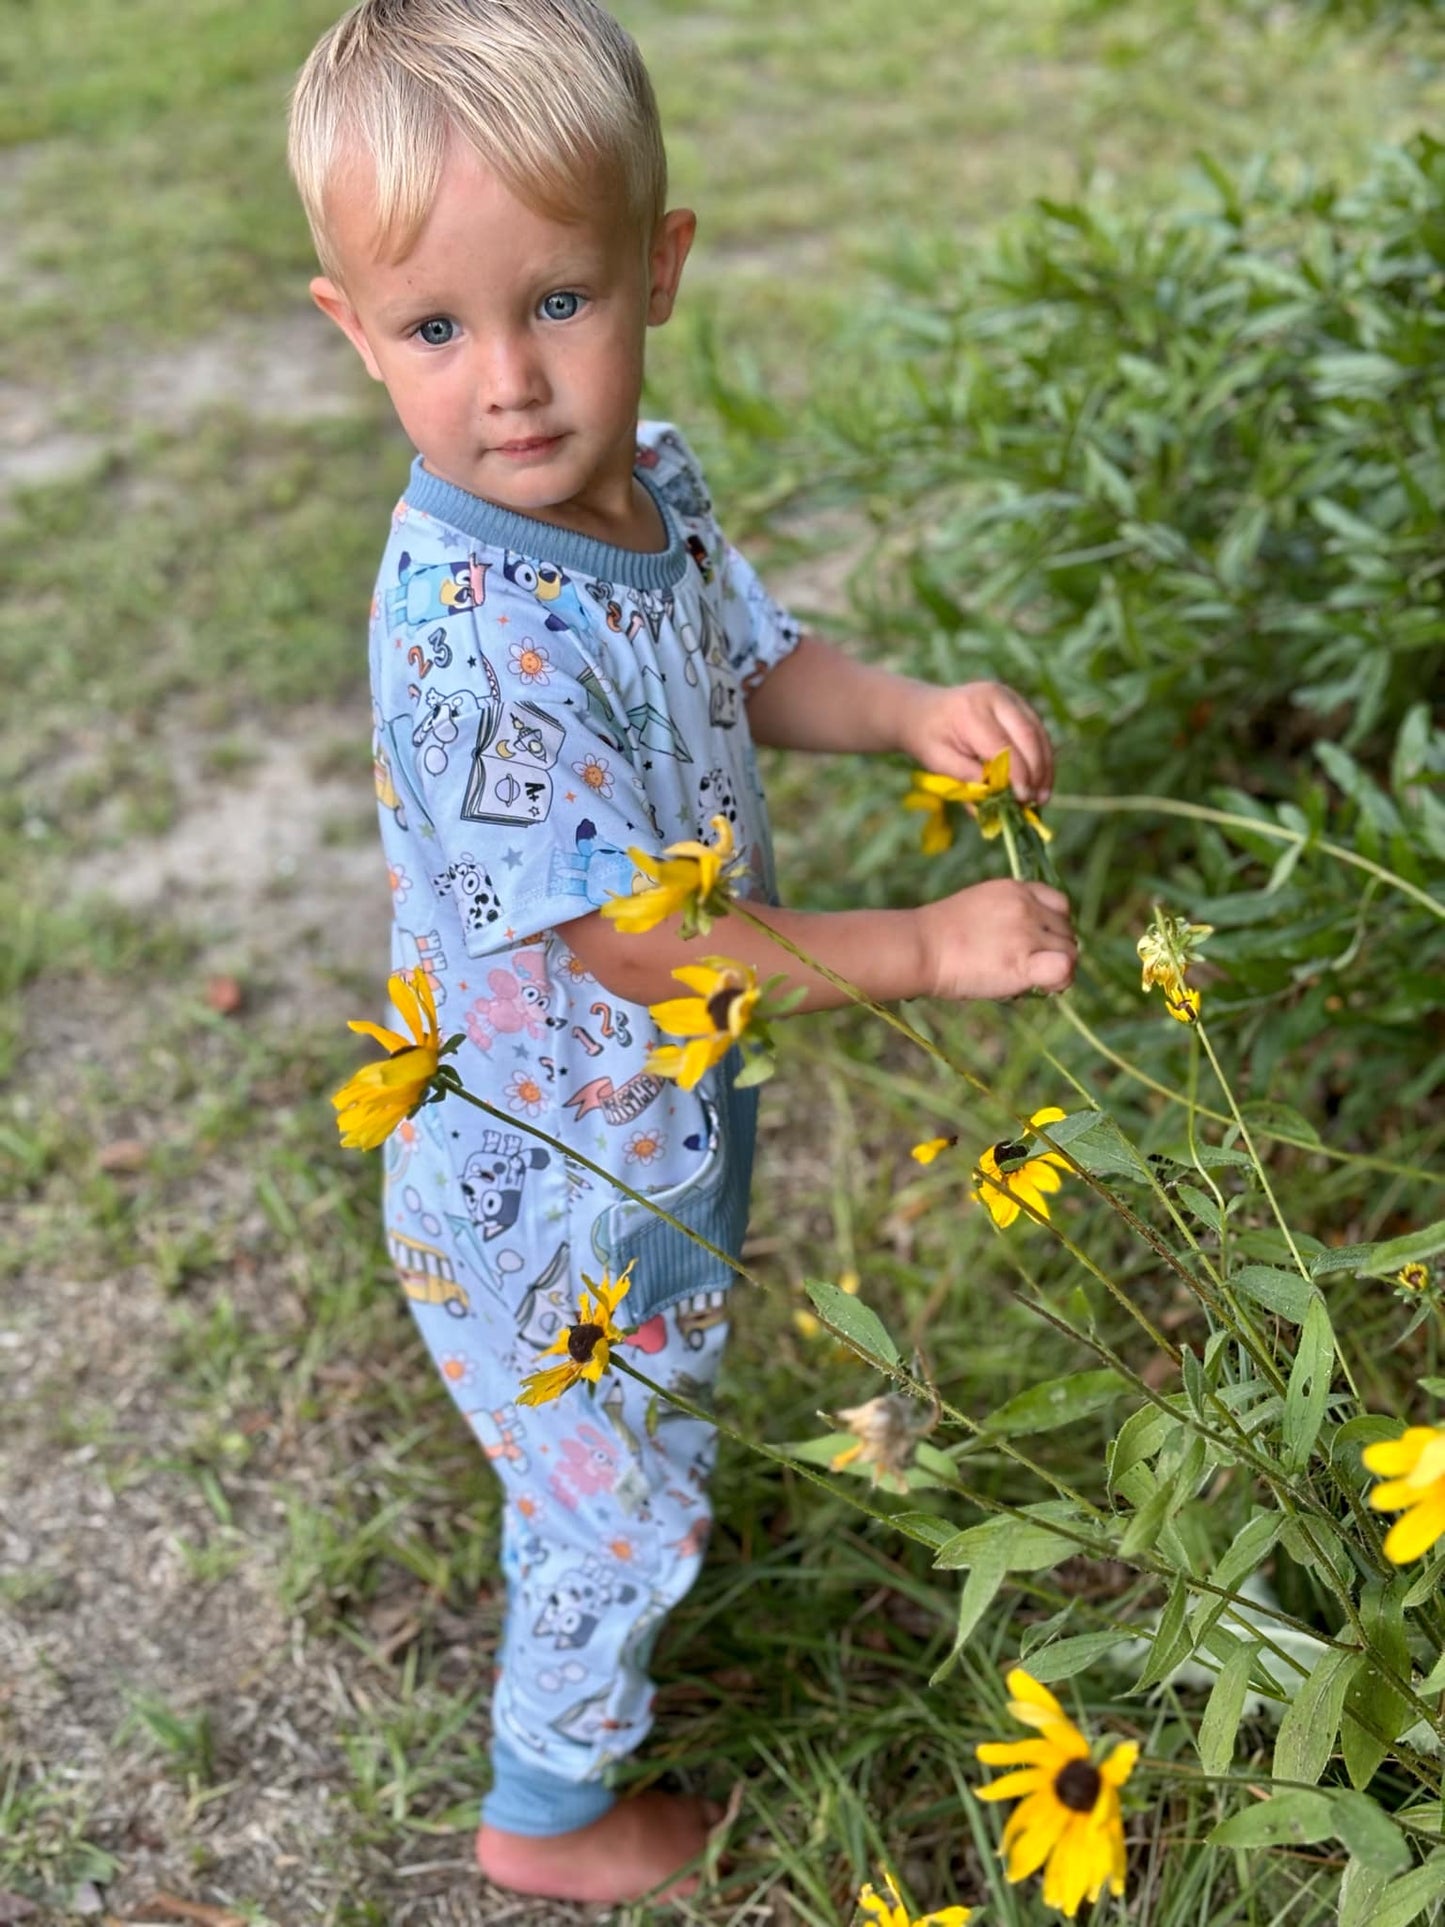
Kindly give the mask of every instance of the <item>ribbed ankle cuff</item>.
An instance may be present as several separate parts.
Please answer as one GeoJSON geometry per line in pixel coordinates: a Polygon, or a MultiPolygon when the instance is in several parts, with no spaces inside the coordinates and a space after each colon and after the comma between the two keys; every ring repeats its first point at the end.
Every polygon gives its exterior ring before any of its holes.
{"type": "Polygon", "coordinates": [[[524,1760],[497,1738],[492,1739],[493,1786],[482,1802],[481,1817],[485,1824],[505,1832],[532,1837],[543,1837],[572,1832],[595,1822],[615,1804],[616,1796],[599,1781],[568,1782],[524,1760]]]}

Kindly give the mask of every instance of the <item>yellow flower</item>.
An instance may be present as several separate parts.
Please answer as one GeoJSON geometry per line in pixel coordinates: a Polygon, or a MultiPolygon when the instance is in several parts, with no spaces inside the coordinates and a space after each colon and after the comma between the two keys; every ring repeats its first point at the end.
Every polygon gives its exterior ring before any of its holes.
{"type": "Polygon", "coordinates": [[[1370,1505],[1377,1510],[1398,1510],[1403,1514],[1391,1527],[1383,1545],[1386,1556],[1397,1565],[1411,1562],[1427,1552],[1445,1533],[1445,1427],[1409,1427],[1397,1439],[1380,1441],[1365,1447],[1362,1456],[1366,1467],[1386,1480],[1370,1493],[1370,1505]]]}
{"type": "MultiPolygon", "coordinates": [[[[914,771],[911,790],[904,799],[904,808],[926,812],[921,848],[925,854],[937,854],[949,849],[954,841],[949,805],[962,805],[976,817],[980,833],[986,840],[997,837],[1003,828],[999,800],[1011,794],[1010,775],[1011,751],[1007,746],[982,764],[981,779],[963,780],[923,771],[914,771]]],[[[1050,841],[1052,835],[1032,807],[1020,804],[1021,814],[1043,841],[1050,841]]]]}
{"type": "MultiPolygon", "coordinates": [[[[1069,1168],[1066,1158],[1052,1151],[1031,1152],[1026,1141],[1006,1141],[995,1144],[983,1153],[974,1176],[977,1187],[970,1195],[985,1206],[996,1225],[1005,1229],[1020,1215],[1020,1204],[1030,1205],[1044,1219],[1050,1218],[1047,1196],[1062,1187],[1059,1172],[1069,1168]]],[[[1035,1129],[1061,1120],[1066,1114],[1058,1107],[1047,1107],[1031,1115],[1029,1127],[1035,1129]]]]}
{"type": "Polygon", "coordinates": [[[424,1101],[436,1072],[442,1048],[432,987],[423,969],[392,973],[388,981],[389,996],[410,1031],[409,1037],[366,1020],[349,1020],[348,1029],[371,1036],[389,1052],[388,1057],[355,1073],[332,1097],[343,1147],[369,1149],[377,1146],[424,1101]]]}
{"type": "Polygon", "coordinates": [[[641,875],[651,879],[653,887],[613,898],[602,906],[602,914],[627,935],[647,932],[674,914],[682,913],[681,935],[688,938],[710,930],[713,916],[725,913],[730,894],[730,880],[739,868],[731,825],[726,817],[716,814],[710,821],[716,840],[711,846],[698,842],[679,842],[667,847],[659,859],[633,847],[628,852],[641,875]]]}
{"type": "Polygon", "coordinates": [[[1011,1742],[985,1742],[976,1747],[979,1760],[990,1765],[1009,1765],[1018,1768],[978,1790],[980,1800],[1021,1799],[1004,1829],[1001,1849],[1009,1882],[1016,1883],[1045,1866],[1043,1900],[1073,1919],[1082,1901],[1096,1902],[1106,1885],[1116,1897],[1123,1892],[1126,1861],[1118,1790],[1132,1773],[1140,1749],[1134,1742],[1120,1742],[1100,1765],[1092,1763],[1089,1744],[1050,1692],[1019,1667],[1007,1674],[1010,1713],[1039,1736],[1011,1742]]]}
{"type": "Polygon", "coordinates": [[[698,965],[682,967],[670,973],[697,994],[666,1000],[649,1007],[651,1016],[660,1029],[691,1040],[684,1045],[666,1045],[653,1048],[645,1066],[655,1076],[675,1079],[685,1089],[692,1090],[708,1069],[720,1062],[743,1034],[761,994],[753,968],[724,957],[708,957],[698,965]]]}
{"type": "Polygon", "coordinates": [[[578,1318],[539,1356],[566,1355],[567,1363],[531,1373],[525,1379],[515,1402],[519,1405],[540,1405],[554,1400],[583,1379],[596,1384],[609,1365],[611,1345],[625,1337],[613,1316],[630,1287],[631,1263],[615,1282],[605,1270],[599,1285],[584,1275],[584,1283],[597,1291],[595,1302],[586,1289],[581,1295],[578,1318]]]}
{"type": "Polygon", "coordinates": [[[1417,1293],[1424,1291],[1430,1283],[1430,1271],[1426,1265],[1417,1261],[1413,1261],[1404,1265],[1395,1276],[1395,1282],[1404,1292],[1417,1293]]]}
{"type": "Polygon", "coordinates": [[[954,1906],[915,1918],[904,1905],[894,1880],[885,1872],[882,1877],[890,1898],[881,1897],[870,1883],[865,1883],[860,1891],[857,1905],[872,1927],[965,1927],[974,1910],[961,1906],[954,1906]]]}
{"type": "Polygon", "coordinates": [[[941,1152],[954,1146],[958,1140],[955,1134],[947,1136],[939,1136],[917,1144],[912,1147],[910,1156],[920,1164],[926,1166],[932,1163],[941,1152]]]}

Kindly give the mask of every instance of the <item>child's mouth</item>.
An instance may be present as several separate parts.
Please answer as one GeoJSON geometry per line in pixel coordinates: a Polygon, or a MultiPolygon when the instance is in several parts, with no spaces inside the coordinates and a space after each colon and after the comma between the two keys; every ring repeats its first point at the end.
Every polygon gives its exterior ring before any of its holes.
{"type": "Polygon", "coordinates": [[[494,452],[513,458],[533,457],[550,452],[561,440],[560,434],[548,437],[537,437],[514,441],[498,445],[494,452]]]}

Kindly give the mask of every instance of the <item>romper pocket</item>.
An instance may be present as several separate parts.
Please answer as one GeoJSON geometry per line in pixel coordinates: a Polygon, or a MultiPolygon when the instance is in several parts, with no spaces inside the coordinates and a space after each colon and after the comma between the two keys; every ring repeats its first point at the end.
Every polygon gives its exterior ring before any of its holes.
{"type": "MultiPolygon", "coordinates": [[[[741,1060],[735,1047],[719,1066],[713,1092],[698,1088],[707,1146],[697,1171],[678,1184],[649,1194],[661,1208],[727,1254],[739,1256],[746,1228],[759,1096],[755,1087],[739,1089],[734,1082],[741,1060]]],[[[658,1215],[623,1197],[597,1215],[590,1238],[599,1261],[614,1277],[633,1261],[633,1280],[623,1308],[629,1324],[640,1324],[685,1298],[729,1288],[736,1272],[658,1215]]]]}

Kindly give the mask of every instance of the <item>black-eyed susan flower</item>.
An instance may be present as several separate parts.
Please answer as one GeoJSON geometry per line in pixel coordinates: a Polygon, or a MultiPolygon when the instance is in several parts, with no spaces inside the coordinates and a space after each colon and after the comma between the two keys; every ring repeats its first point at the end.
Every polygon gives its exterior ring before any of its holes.
{"type": "Polygon", "coordinates": [[[954,840],[953,809],[960,806],[973,815],[984,839],[996,838],[1003,830],[1004,810],[1010,803],[1043,841],[1051,841],[1051,834],[1033,808],[1013,800],[1010,777],[1011,751],[1007,746],[983,763],[980,779],[957,779],[926,771],[914,771],[910,792],[904,797],[904,808],[925,812],[921,846],[924,854],[938,854],[950,848],[954,840]]]}
{"type": "Polygon", "coordinates": [[[1185,972],[1198,958],[1202,944],[1212,934],[1213,926],[1193,924],[1155,905],[1152,923],[1137,942],[1136,948],[1142,964],[1142,988],[1147,993],[1155,983],[1161,987],[1166,1010],[1175,1020],[1188,1024],[1198,1023],[1201,1006],[1201,994],[1185,982],[1185,972]]]}
{"type": "Polygon", "coordinates": [[[583,1379],[595,1385],[609,1366],[612,1346],[626,1335],[615,1321],[615,1313],[630,1288],[631,1265],[614,1281],[605,1270],[600,1284],[584,1276],[584,1285],[592,1287],[581,1294],[577,1321],[569,1325],[540,1356],[565,1355],[565,1363],[528,1374],[516,1399],[517,1405],[541,1405],[557,1398],[583,1379]]]}
{"type": "Polygon", "coordinates": [[[958,1141],[957,1134],[935,1137],[916,1144],[911,1148],[910,1155],[913,1160],[924,1166],[931,1164],[942,1152],[954,1146],[958,1141]]]}
{"type": "Polygon", "coordinates": [[[905,1907],[895,1881],[885,1871],[881,1876],[888,1896],[879,1895],[871,1883],[865,1883],[859,1892],[858,1907],[869,1927],[965,1927],[972,1917],[973,1909],[957,1905],[916,1917],[905,1907]]]}
{"type": "Polygon", "coordinates": [[[857,1407],[839,1409],[838,1419],[853,1436],[853,1443],[835,1454],[829,1465],[835,1471],[853,1464],[870,1468],[873,1484],[904,1492],[908,1490],[907,1474],[919,1439],[931,1430],[937,1418],[937,1409],[925,1413],[904,1395],[889,1393],[869,1400],[857,1407]]]}
{"type": "Polygon", "coordinates": [[[1126,1862],[1119,1790],[1131,1775],[1139,1750],[1135,1742],[1121,1742],[1097,1765],[1087,1740],[1048,1690],[1019,1667],[1007,1674],[1010,1714],[1036,1731],[1037,1737],[979,1744],[976,1754],[983,1763],[1017,1768],[978,1790],[980,1800],[1020,1799],[1005,1827],[1001,1848],[1008,1880],[1014,1884],[1044,1867],[1044,1902],[1072,1919],[1083,1901],[1096,1902],[1106,1885],[1115,1896],[1123,1893],[1126,1862]]]}
{"type": "Polygon", "coordinates": [[[753,966],[715,955],[670,973],[695,995],[665,1000],[648,1008],[659,1029],[689,1040],[681,1045],[658,1045],[650,1052],[646,1068],[654,1075],[675,1080],[690,1091],[710,1068],[719,1063],[736,1043],[741,1045],[745,1062],[735,1081],[740,1085],[757,1084],[773,1073],[773,1045],[766,1021],[789,1010],[803,995],[801,989],[779,995],[772,988],[783,979],[773,978],[760,988],[753,966]]]}
{"type": "Polygon", "coordinates": [[[343,1147],[369,1149],[379,1145],[432,1094],[440,1057],[460,1040],[442,1043],[431,984],[422,968],[405,972],[393,972],[388,980],[388,992],[410,1035],[406,1035],[367,1020],[349,1020],[349,1029],[372,1037],[388,1051],[388,1057],[356,1072],[332,1097],[343,1147]]]}
{"type": "Polygon", "coordinates": [[[1427,1265],[1417,1261],[1413,1261],[1406,1264],[1395,1274],[1394,1281],[1402,1296],[1415,1296],[1427,1290],[1431,1281],[1431,1274],[1427,1265]]]}
{"type": "Polygon", "coordinates": [[[1401,1512],[1402,1516],[1393,1523],[1384,1542],[1384,1553],[1395,1564],[1406,1564],[1420,1557],[1445,1534],[1445,1427],[1409,1427],[1396,1439],[1379,1441],[1365,1447],[1362,1456],[1366,1468],[1384,1479],[1369,1495],[1372,1509],[1401,1512]]]}
{"type": "MultiPolygon", "coordinates": [[[[1032,1148],[1026,1139],[998,1142],[981,1155],[974,1177],[976,1187],[970,1195],[985,1206],[996,1225],[1005,1229],[1020,1215],[1021,1205],[1031,1206],[1044,1220],[1050,1217],[1047,1197],[1061,1188],[1061,1172],[1069,1168],[1066,1158],[1055,1152],[1032,1148]]],[[[1031,1115],[1028,1128],[1035,1130],[1061,1120],[1066,1114],[1058,1107],[1046,1107],[1031,1115]]]]}
{"type": "Polygon", "coordinates": [[[627,935],[647,932],[674,914],[682,913],[681,935],[686,938],[709,933],[714,916],[725,913],[731,896],[730,882],[742,865],[736,855],[732,827],[726,816],[716,815],[710,820],[715,842],[685,841],[668,846],[659,858],[632,847],[628,852],[642,878],[650,880],[651,887],[636,889],[630,896],[616,896],[602,906],[602,915],[627,935]]]}

